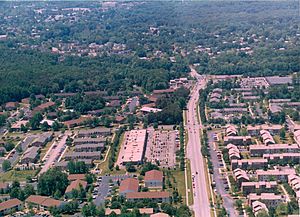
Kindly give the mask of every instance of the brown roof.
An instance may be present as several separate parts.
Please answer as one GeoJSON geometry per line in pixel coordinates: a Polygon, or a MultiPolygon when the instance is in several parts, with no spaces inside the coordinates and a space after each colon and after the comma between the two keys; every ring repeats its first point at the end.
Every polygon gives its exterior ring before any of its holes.
{"type": "Polygon", "coordinates": [[[150,181],[154,180],[161,181],[162,183],[163,179],[163,172],[162,172],[158,170],[153,170],[149,171],[145,173],[145,177],[144,180],[146,181],[150,181]]]}
{"type": "Polygon", "coordinates": [[[176,91],[173,89],[164,89],[160,90],[153,90],[153,94],[157,94],[172,93],[176,91]]]}
{"type": "Polygon", "coordinates": [[[40,105],[33,109],[33,111],[41,111],[50,107],[54,106],[55,104],[55,102],[50,101],[45,103],[44,103],[40,105]]]}
{"type": "Polygon", "coordinates": [[[124,120],[126,118],[122,116],[116,116],[115,118],[116,122],[120,122],[124,120]]]}
{"type": "Polygon", "coordinates": [[[8,188],[8,183],[2,182],[0,182],[0,189],[4,189],[8,188]]]}
{"type": "Polygon", "coordinates": [[[19,104],[16,102],[7,102],[5,106],[6,107],[15,107],[19,104]]]}
{"type": "Polygon", "coordinates": [[[32,195],[28,197],[25,201],[31,203],[37,204],[47,207],[51,207],[60,206],[62,202],[63,201],[56,200],[49,197],[37,195],[32,195]]]}
{"type": "Polygon", "coordinates": [[[85,174],[70,174],[69,176],[68,174],[68,179],[69,181],[73,181],[78,179],[81,180],[85,180],[85,174]]]}
{"type": "Polygon", "coordinates": [[[77,179],[77,180],[71,182],[69,186],[67,188],[65,192],[68,193],[72,191],[73,189],[77,189],[77,191],[80,187],[80,185],[84,188],[82,189],[86,189],[87,183],[86,181],[81,180],[77,179]]]}
{"type": "Polygon", "coordinates": [[[169,215],[164,213],[158,213],[150,215],[150,217],[169,217],[169,215]]]}
{"type": "Polygon", "coordinates": [[[20,200],[16,199],[10,199],[12,200],[8,200],[4,202],[0,203],[0,211],[1,211],[15,207],[22,204],[22,202],[20,200]]]}
{"type": "Polygon", "coordinates": [[[170,197],[170,193],[168,192],[130,192],[126,194],[126,198],[129,199],[142,199],[147,198],[151,199],[160,198],[168,198],[170,197]]]}
{"type": "Polygon", "coordinates": [[[123,180],[120,185],[120,192],[123,192],[128,190],[132,191],[137,192],[139,187],[139,183],[137,179],[132,178],[128,178],[124,180],[123,180]]]}
{"type": "Polygon", "coordinates": [[[68,127],[69,127],[76,124],[77,125],[81,124],[91,118],[90,116],[85,116],[87,117],[80,117],[80,118],[67,121],[63,122],[65,126],[66,125],[68,127]]]}

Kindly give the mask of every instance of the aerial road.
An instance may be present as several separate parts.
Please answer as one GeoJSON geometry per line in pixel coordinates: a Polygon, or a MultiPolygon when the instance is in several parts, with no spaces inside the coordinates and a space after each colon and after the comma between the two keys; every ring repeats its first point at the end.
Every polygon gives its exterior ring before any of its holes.
{"type": "Polygon", "coordinates": [[[197,79],[194,87],[191,91],[191,95],[187,107],[187,117],[186,128],[188,132],[187,156],[190,160],[191,170],[193,178],[193,184],[192,182],[193,190],[194,203],[192,207],[196,217],[209,217],[211,216],[209,199],[206,181],[206,171],[204,163],[204,159],[201,153],[200,130],[202,128],[202,124],[198,122],[197,105],[198,107],[199,90],[205,87],[205,79],[198,74],[192,67],[191,70],[191,75],[197,79]]]}

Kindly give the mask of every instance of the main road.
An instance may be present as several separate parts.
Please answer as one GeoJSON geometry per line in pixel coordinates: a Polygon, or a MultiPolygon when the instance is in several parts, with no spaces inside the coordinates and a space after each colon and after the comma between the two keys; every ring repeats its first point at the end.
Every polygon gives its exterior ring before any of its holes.
{"type": "Polygon", "coordinates": [[[197,110],[199,95],[199,91],[204,88],[206,83],[205,78],[199,75],[194,68],[191,67],[191,75],[196,79],[196,83],[191,92],[190,99],[187,106],[187,115],[186,128],[188,132],[187,154],[187,158],[190,158],[191,171],[194,176],[193,186],[194,198],[194,203],[192,207],[196,217],[211,217],[210,205],[208,193],[206,175],[207,171],[206,171],[204,163],[204,159],[201,153],[200,130],[202,126],[200,118],[198,115],[197,110]]]}

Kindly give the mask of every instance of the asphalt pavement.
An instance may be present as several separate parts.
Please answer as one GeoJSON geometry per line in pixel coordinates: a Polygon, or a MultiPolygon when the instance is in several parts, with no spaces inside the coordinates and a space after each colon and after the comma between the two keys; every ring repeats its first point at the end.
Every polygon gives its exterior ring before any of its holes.
{"type": "Polygon", "coordinates": [[[191,91],[191,96],[187,106],[187,121],[186,128],[188,132],[187,157],[190,159],[191,169],[192,174],[195,175],[193,185],[196,187],[193,189],[194,195],[194,203],[192,208],[196,217],[211,217],[210,209],[210,205],[208,193],[206,185],[206,171],[204,163],[204,159],[201,153],[200,130],[203,124],[199,123],[198,124],[197,115],[198,117],[197,110],[199,95],[199,91],[205,86],[205,82],[204,78],[199,75],[192,67],[191,70],[191,75],[197,79],[197,82],[195,86],[191,91]]]}
{"type": "Polygon", "coordinates": [[[223,201],[223,205],[230,217],[238,216],[238,214],[235,210],[234,206],[234,202],[233,198],[229,195],[229,190],[226,190],[226,185],[228,189],[227,177],[226,179],[226,174],[221,174],[219,169],[224,167],[222,160],[218,158],[217,153],[214,146],[214,132],[208,132],[208,138],[210,155],[210,159],[213,165],[213,179],[215,182],[215,188],[218,194],[222,197],[223,201]]]}
{"type": "Polygon", "coordinates": [[[125,179],[133,176],[129,175],[117,175],[115,176],[101,176],[97,178],[97,182],[98,184],[94,189],[94,194],[96,194],[97,195],[95,199],[94,198],[94,203],[97,207],[98,206],[104,205],[106,198],[110,195],[111,191],[112,188],[118,184],[118,180],[120,182],[125,179]]]}

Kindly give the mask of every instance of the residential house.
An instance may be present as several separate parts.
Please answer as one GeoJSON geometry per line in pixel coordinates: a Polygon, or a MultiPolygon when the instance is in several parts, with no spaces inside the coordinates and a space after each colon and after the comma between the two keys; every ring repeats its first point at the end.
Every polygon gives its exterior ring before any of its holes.
{"type": "Polygon", "coordinates": [[[85,174],[69,174],[68,177],[69,182],[70,181],[81,180],[85,180],[86,179],[85,174]]]}
{"type": "Polygon", "coordinates": [[[29,147],[24,153],[21,159],[20,163],[23,164],[35,163],[37,160],[37,158],[39,154],[40,149],[39,147],[31,146],[33,147],[29,147]]]}
{"type": "Polygon", "coordinates": [[[90,144],[105,143],[106,141],[106,139],[104,138],[99,137],[97,138],[75,138],[74,141],[74,145],[76,146],[86,144],[90,144]]]}
{"type": "Polygon", "coordinates": [[[22,201],[21,201],[17,199],[11,199],[0,203],[0,216],[8,215],[9,214],[13,213],[17,211],[19,211],[23,208],[23,204],[22,201]]]}
{"type": "Polygon", "coordinates": [[[81,116],[80,118],[67,121],[63,122],[63,123],[67,128],[71,128],[82,125],[87,121],[91,119],[91,116],[81,116]]]}
{"type": "Polygon", "coordinates": [[[44,103],[38,106],[33,109],[33,113],[42,112],[46,111],[45,110],[55,106],[55,102],[50,101],[45,103],[44,103]]]}
{"type": "Polygon", "coordinates": [[[85,190],[87,186],[87,182],[79,179],[75,179],[77,180],[71,181],[71,182],[68,186],[65,192],[66,197],[68,197],[72,196],[73,189],[74,190],[80,190],[81,187],[85,190]]]}
{"type": "Polygon", "coordinates": [[[85,130],[81,130],[77,132],[79,133],[76,135],[80,138],[85,137],[90,137],[94,136],[98,137],[101,136],[105,136],[103,137],[111,135],[111,129],[102,127],[100,129],[100,127],[98,128],[85,130]]]}
{"type": "Polygon", "coordinates": [[[277,187],[277,182],[275,181],[260,181],[256,182],[242,182],[241,187],[242,192],[247,195],[250,193],[263,192],[270,192],[274,191],[277,187]]]}
{"type": "Polygon", "coordinates": [[[105,146],[105,144],[103,143],[93,143],[91,144],[84,144],[75,146],[74,149],[75,152],[98,152],[98,151],[102,152],[105,146]]]}
{"type": "Polygon", "coordinates": [[[258,159],[245,159],[237,160],[235,159],[231,161],[231,166],[232,170],[237,169],[235,168],[240,168],[246,170],[255,169],[259,169],[267,167],[268,161],[269,160],[260,158],[258,159]]]}
{"type": "Polygon", "coordinates": [[[288,176],[296,174],[296,172],[294,168],[278,168],[280,169],[266,170],[257,170],[256,173],[257,177],[259,181],[268,181],[272,180],[281,181],[288,181],[288,176]]]}
{"type": "Polygon", "coordinates": [[[264,153],[263,158],[268,160],[269,163],[273,162],[278,163],[278,161],[292,162],[291,161],[298,163],[300,160],[300,153],[282,153],[280,154],[265,154],[264,153]]]}
{"type": "Polygon", "coordinates": [[[152,170],[147,172],[146,171],[144,179],[145,183],[145,187],[152,188],[161,188],[162,190],[163,184],[163,172],[162,172],[158,170],[152,170]]]}
{"type": "Polygon", "coordinates": [[[128,201],[135,202],[142,201],[146,199],[151,199],[152,202],[159,203],[166,202],[166,203],[170,202],[170,193],[168,192],[130,192],[126,194],[126,198],[128,201]]]}
{"type": "Polygon", "coordinates": [[[99,160],[100,158],[101,153],[103,152],[100,151],[96,151],[98,152],[70,152],[66,153],[64,157],[66,161],[77,160],[79,161],[79,159],[84,159],[99,160]]]}
{"type": "Polygon", "coordinates": [[[266,145],[271,144],[275,144],[275,142],[272,136],[269,131],[265,130],[261,130],[260,133],[261,136],[264,144],[266,145]]]}
{"type": "Polygon", "coordinates": [[[231,160],[236,159],[240,159],[240,152],[237,146],[234,145],[230,143],[230,145],[229,143],[226,147],[227,150],[228,148],[228,153],[230,161],[231,160]]]}
{"type": "Polygon", "coordinates": [[[225,132],[227,136],[237,136],[238,131],[237,131],[236,127],[232,125],[228,125],[226,128],[226,131],[225,132]]]}
{"type": "Polygon", "coordinates": [[[16,102],[8,102],[4,105],[6,106],[4,107],[6,111],[11,111],[17,109],[18,105],[18,103],[16,102]]]}
{"type": "Polygon", "coordinates": [[[250,179],[246,171],[243,170],[239,168],[238,168],[234,170],[233,171],[234,178],[238,185],[241,186],[241,183],[246,182],[248,182],[250,179]]]}
{"type": "Polygon", "coordinates": [[[35,139],[31,145],[32,146],[41,147],[45,146],[48,142],[52,140],[53,136],[54,135],[50,132],[46,132],[46,133],[41,134],[38,136],[39,137],[35,139]]]}
{"type": "Polygon", "coordinates": [[[255,216],[257,216],[259,213],[260,212],[264,211],[268,213],[268,209],[266,205],[263,203],[259,201],[254,201],[252,204],[252,210],[255,216]]]}
{"type": "Polygon", "coordinates": [[[252,193],[248,195],[248,202],[251,207],[254,201],[260,201],[266,205],[268,207],[276,207],[280,204],[286,201],[284,197],[285,196],[280,195],[276,195],[273,193],[262,193],[259,195],[255,193],[252,193]]]}
{"type": "Polygon", "coordinates": [[[247,145],[251,144],[251,137],[249,136],[225,136],[224,139],[224,144],[226,145],[230,143],[234,144],[235,145],[241,146],[243,145],[247,145]]]}
{"type": "Polygon", "coordinates": [[[122,180],[120,184],[119,191],[120,195],[123,196],[127,196],[125,195],[131,192],[138,192],[139,188],[139,181],[137,179],[133,178],[128,178],[123,180],[122,180]]]}
{"type": "Polygon", "coordinates": [[[269,132],[274,135],[279,134],[281,129],[282,129],[282,125],[270,125],[264,124],[266,125],[260,125],[250,126],[252,125],[247,126],[247,130],[250,136],[256,136],[260,135],[260,131],[263,130],[265,130],[269,132]]]}
{"type": "Polygon", "coordinates": [[[3,193],[5,193],[9,188],[9,184],[6,182],[0,182],[0,194],[3,193]]]}
{"type": "Polygon", "coordinates": [[[52,207],[58,207],[58,208],[62,207],[65,203],[65,202],[48,197],[44,196],[36,195],[31,195],[25,200],[25,204],[27,208],[31,206],[32,207],[42,211],[49,210],[51,206],[52,207]]]}
{"type": "Polygon", "coordinates": [[[300,151],[299,145],[295,144],[275,144],[273,145],[250,145],[249,147],[250,155],[253,157],[261,157],[265,154],[270,154],[289,153],[299,153],[300,151]]]}
{"type": "Polygon", "coordinates": [[[170,217],[168,214],[160,212],[161,213],[156,213],[149,216],[151,217],[170,217]]]}

